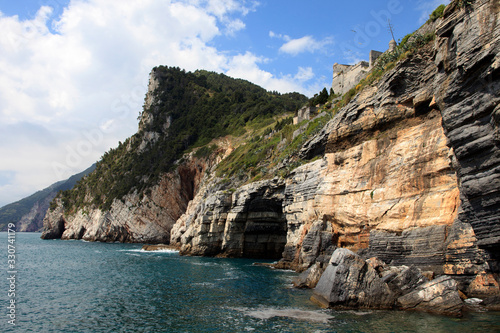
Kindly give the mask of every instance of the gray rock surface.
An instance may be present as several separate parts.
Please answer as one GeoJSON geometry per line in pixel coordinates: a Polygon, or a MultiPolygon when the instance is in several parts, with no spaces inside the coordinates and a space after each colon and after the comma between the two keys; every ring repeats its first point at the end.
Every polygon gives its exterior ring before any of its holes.
{"type": "Polygon", "coordinates": [[[48,210],[44,219],[44,229],[41,237],[44,239],[60,239],[65,229],[65,222],[63,217],[63,213],[62,202],[57,198],[57,207],[52,211],[48,210]]]}
{"type": "Polygon", "coordinates": [[[331,258],[330,263],[321,277],[315,289],[312,298],[313,301],[325,307],[334,307],[361,308],[392,308],[394,300],[393,292],[389,289],[388,285],[381,280],[376,270],[369,264],[355,253],[347,249],[339,248],[333,254],[331,258]]]}
{"type": "Polygon", "coordinates": [[[319,281],[324,271],[322,264],[317,262],[310,267],[292,280],[294,287],[299,288],[311,288],[309,289],[315,288],[319,281]]]}
{"type": "Polygon", "coordinates": [[[429,312],[454,316],[461,316],[462,314],[463,302],[459,295],[456,281],[448,276],[442,276],[420,286],[415,290],[397,299],[398,308],[405,310],[413,310],[429,312]]]}
{"type": "Polygon", "coordinates": [[[433,226],[404,230],[401,234],[374,230],[370,234],[369,254],[375,256],[391,265],[415,265],[425,270],[429,270],[434,271],[438,274],[442,274],[445,261],[445,242],[447,231],[447,227],[443,225],[439,226],[433,226]]]}
{"type": "Polygon", "coordinates": [[[469,15],[463,10],[451,16],[437,28],[437,53],[435,63],[438,69],[435,79],[439,93],[435,98],[442,112],[444,129],[455,154],[455,167],[460,178],[462,207],[459,215],[459,219],[472,225],[479,246],[488,249],[498,255],[500,240],[500,160],[500,147],[498,139],[498,117],[500,97],[500,30],[498,26],[499,6],[497,1],[483,1],[475,1],[474,8],[475,12],[469,15]]]}

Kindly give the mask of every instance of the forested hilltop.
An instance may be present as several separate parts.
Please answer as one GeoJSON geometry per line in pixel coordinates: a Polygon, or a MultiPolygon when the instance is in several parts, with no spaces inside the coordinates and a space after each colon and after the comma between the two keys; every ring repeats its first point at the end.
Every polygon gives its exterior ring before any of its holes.
{"type": "MultiPolygon", "coordinates": [[[[276,92],[269,92],[262,88],[245,80],[231,78],[225,75],[202,70],[187,72],[176,67],[158,66],[151,73],[152,82],[140,120],[139,131],[116,148],[106,152],[97,165],[96,170],[72,189],[64,192],[61,196],[67,213],[72,213],[83,207],[89,207],[109,210],[114,199],[122,199],[125,195],[135,192],[143,195],[145,190],[156,184],[163,173],[171,171],[178,165],[178,160],[188,151],[207,145],[213,139],[226,136],[242,136],[250,128],[259,128],[273,122],[273,117],[294,111],[308,101],[306,97],[298,93],[280,94],[276,92]]],[[[198,155],[217,149],[212,145],[203,149],[198,155]]]]}

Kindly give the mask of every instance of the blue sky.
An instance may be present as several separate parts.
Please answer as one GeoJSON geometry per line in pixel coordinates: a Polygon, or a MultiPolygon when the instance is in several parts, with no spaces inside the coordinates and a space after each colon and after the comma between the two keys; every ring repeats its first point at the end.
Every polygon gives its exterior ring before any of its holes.
{"type": "Polygon", "coordinates": [[[18,1],[0,0],[0,155],[0,206],[13,202],[49,185],[87,168],[107,150],[136,132],[138,115],[141,110],[151,68],[157,65],[178,66],[187,70],[206,69],[249,80],[268,89],[282,92],[297,91],[310,96],[331,85],[332,65],[338,63],[350,64],[367,59],[370,49],[385,51],[391,38],[386,23],[390,18],[397,40],[417,29],[438,5],[450,1],[428,0],[347,1],[321,0],[144,0],[140,1],[92,0],[50,0],[18,1]]]}

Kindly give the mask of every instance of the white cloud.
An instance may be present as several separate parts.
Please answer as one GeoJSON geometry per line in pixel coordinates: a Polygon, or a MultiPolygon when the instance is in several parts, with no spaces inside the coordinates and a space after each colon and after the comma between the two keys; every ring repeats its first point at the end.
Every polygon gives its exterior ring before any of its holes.
{"type": "Polygon", "coordinates": [[[313,78],[314,76],[313,69],[310,67],[305,68],[301,67],[300,66],[297,74],[296,74],[294,78],[299,81],[307,81],[313,78]]]}
{"type": "Polygon", "coordinates": [[[258,6],[258,2],[254,1],[246,1],[224,0],[207,0],[208,4],[206,8],[209,13],[213,14],[219,18],[223,18],[225,16],[229,13],[234,12],[239,12],[245,16],[251,11],[255,10],[256,6],[258,6]]]}
{"type": "Polygon", "coordinates": [[[321,41],[318,41],[311,36],[306,36],[296,39],[291,39],[281,46],[280,49],[281,52],[293,55],[298,55],[299,53],[308,52],[313,53],[319,50],[323,50],[325,46],[332,43],[332,39],[328,38],[321,41]]]}
{"type": "Polygon", "coordinates": [[[246,52],[247,53],[233,57],[229,63],[229,67],[226,73],[227,75],[238,78],[243,78],[258,85],[262,86],[269,90],[274,90],[282,92],[298,91],[301,87],[294,83],[289,77],[277,78],[272,74],[259,68],[259,64],[268,62],[269,60],[255,55],[250,52],[246,52]]]}
{"type": "Polygon", "coordinates": [[[241,19],[237,19],[229,22],[226,27],[226,34],[233,36],[237,32],[244,29],[246,26],[243,21],[239,20],[241,19]]]}
{"type": "Polygon", "coordinates": [[[291,40],[290,36],[286,35],[278,34],[272,31],[269,32],[269,37],[273,38],[277,38],[285,40],[287,42],[291,40]]]}
{"type": "Polygon", "coordinates": [[[259,65],[271,61],[265,58],[257,56],[248,51],[244,54],[233,57],[229,64],[229,68],[226,74],[233,77],[246,79],[269,90],[281,92],[301,92],[308,96],[312,96],[330,84],[324,77],[317,78],[314,73],[311,67],[298,67],[296,75],[285,74],[281,74],[277,76],[261,69],[259,65]]]}
{"type": "Polygon", "coordinates": [[[275,76],[259,67],[269,60],[249,52],[232,56],[211,46],[214,37],[233,34],[245,28],[243,17],[255,8],[257,2],[229,0],[204,0],[123,2],[111,0],[72,0],[60,17],[54,18],[51,7],[41,7],[33,19],[25,20],[0,14],[0,131],[1,147],[0,172],[15,172],[10,184],[0,184],[0,206],[19,199],[63,178],[87,168],[107,150],[135,132],[137,128],[137,116],[141,110],[147,86],[148,74],[152,67],[159,65],[178,66],[187,70],[206,69],[249,80],[270,90],[287,91],[304,91],[303,82],[311,76],[307,69],[300,69],[295,77],[288,75],[275,76]]]}

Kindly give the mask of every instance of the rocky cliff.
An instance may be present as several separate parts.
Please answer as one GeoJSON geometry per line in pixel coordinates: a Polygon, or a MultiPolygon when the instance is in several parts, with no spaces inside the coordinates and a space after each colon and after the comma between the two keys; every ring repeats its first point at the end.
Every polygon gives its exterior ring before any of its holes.
{"type": "MultiPolygon", "coordinates": [[[[306,97],[297,93],[285,94],[270,93],[249,82],[233,79],[224,75],[203,71],[192,73],[175,68],[157,67],[151,72],[149,86],[137,133],[116,148],[107,152],[97,164],[96,170],[72,189],[61,194],[55,199],[45,218],[42,238],[83,239],[89,241],[111,241],[149,243],[169,243],[173,225],[195,202],[199,203],[209,183],[214,188],[227,188],[216,183],[221,180],[215,176],[215,183],[211,183],[218,162],[233,150],[231,138],[245,134],[248,127],[262,122],[273,123],[275,117],[296,109],[307,101],[306,97]]],[[[279,258],[285,241],[286,226],[281,222],[280,238],[272,257],[279,258]]],[[[250,214],[250,218],[256,219],[253,234],[255,238],[269,230],[259,224],[264,217],[250,214]]],[[[252,249],[251,241],[247,241],[244,256],[258,256],[269,249],[252,249]]],[[[242,194],[239,200],[243,206],[253,199],[242,194]]],[[[228,255],[234,256],[238,249],[228,249],[228,255]]],[[[251,213],[259,203],[253,201],[250,205],[251,213]]],[[[276,201],[274,210],[281,209],[281,201],[276,201]]],[[[245,212],[236,211],[235,222],[245,212]]],[[[248,182],[245,175],[238,184],[248,182]]]]}
{"type": "MultiPolygon", "coordinates": [[[[122,201],[115,200],[108,211],[83,209],[68,217],[61,206],[46,219],[46,237],[81,238],[93,240],[105,240],[170,242],[187,255],[272,258],[281,259],[276,266],[305,272],[299,285],[313,287],[318,283],[317,299],[328,306],[355,306],[361,292],[365,296],[363,306],[431,309],[435,301],[419,297],[433,289],[446,294],[433,294],[436,298],[453,300],[453,304],[436,312],[455,313],[462,308],[458,290],[470,296],[498,297],[500,242],[500,55],[499,1],[476,0],[473,4],[455,1],[446,7],[443,17],[419,30],[413,38],[424,33],[432,38],[418,48],[404,53],[393,63],[383,69],[374,69],[348,104],[336,110],[333,118],[316,134],[301,145],[295,154],[282,158],[288,146],[292,147],[310,132],[301,124],[292,138],[277,130],[259,139],[262,146],[254,152],[263,158],[259,161],[234,162],[238,141],[227,137],[228,143],[204,158],[196,159],[193,153],[173,171],[163,175],[160,182],[144,197],[130,192],[122,201]],[[338,280],[349,270],[344,262],[354,262],[360,277],[371,276],[371,283],[338,280]],[[219,166],[230,159],[243,169],[230,172],[219,166]],[[341,298],[331,296],[337,289],[352,288],[341,298]],[[278,143],[273,150],[265,150],[274,137],[278,143]],[[250,181],[259,169],[264,180],[250,181]],[[335,252],[340,247],[350,252],[335,252]],[[371,286],[370,294],[364,286],[371,286]]],[[[143,136],[140,147],[147,147],[166,133],[150,131],[151,135],[143,136]]],[[[154,124],[156,117],[145,113],[140,124],[154,124]]],[[[157,128],[168,128],[175,119],[166,117],[157,128]]],[[[146,102],[154,106],[151,96],[146,102]]]]}
{"type": "Polygon", "coordinates": [[[220,192],[206,193],[192,203],[187,212],[174,227],[172,242],[178,244],[185,254],[246,256],[247,240],[271,248],[267,253],[275,255],[275,246],[282,246],[278,233],[287,231],[281,260],[277,266],[303,271],[309,268],[308,285],[313,287],[329,264],[330,257],[337,247],[358,251],[364,258],[376,257],[390,265],[417,267],[431,276],[446,275],[453,278],[458,290],[473,294],[472,289],[482,290],[482,295],[498,296],[498,268],[500,219],[499,133],[500,52],[498,18],[500,6],[498,1],[476,1],[472,6],[460,7],[456,1],[447,7],[443,18],[420,30],[435,33],[435,38],[416,52],[407,55],[377,81],[361,90],[349,104],[340,110],[318,135],[304,144],[300,154],[305,159],[320,155],[320,159],[297,168],[283,180],[273,180],[251,184],[237,189],[234,193],[220,192]],[[251,235],[256,220],[270,230],[256,238],[251,235]],[[263,203],[252,207],[251,202],[263,203]]]}

